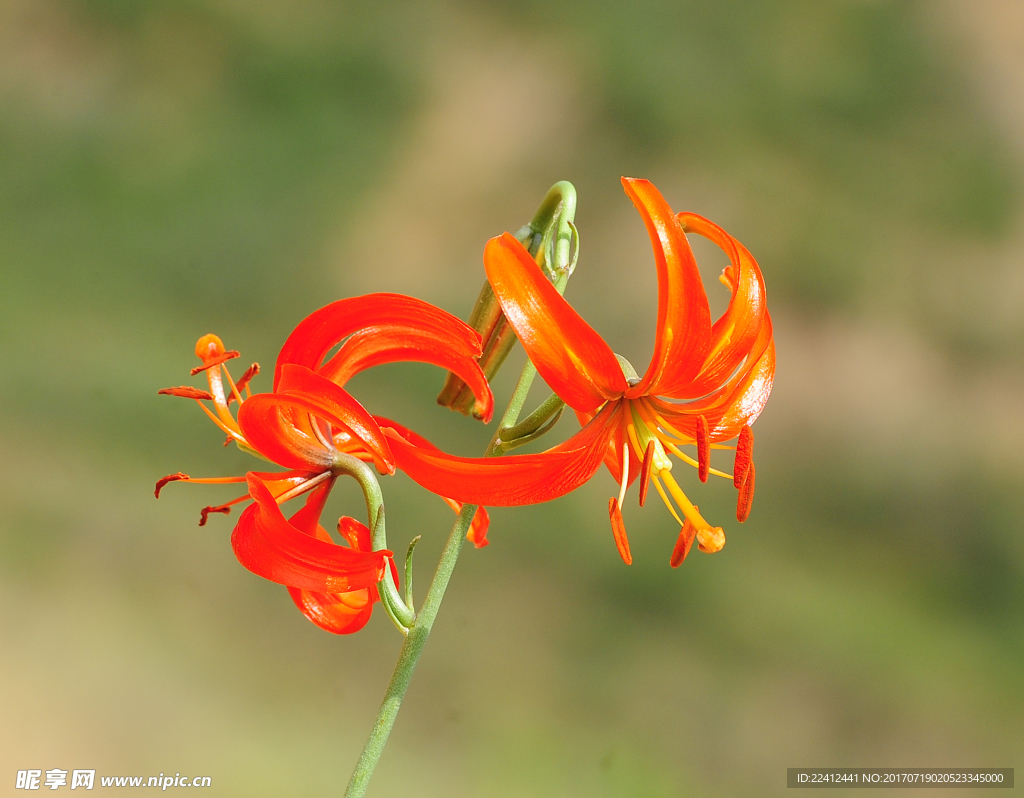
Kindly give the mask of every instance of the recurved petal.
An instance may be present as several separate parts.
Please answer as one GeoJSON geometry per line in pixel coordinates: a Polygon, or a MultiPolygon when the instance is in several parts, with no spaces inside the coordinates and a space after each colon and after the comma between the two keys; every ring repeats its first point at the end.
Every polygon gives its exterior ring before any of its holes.
{"type": "Polygon", "coordinates": [[[626,193],[633,201],[645,222],[652,244],[658,276],[659,297],[655,347],[651,362],[640,384],[630,389],[626,396],[632,398],[660,392],[661,381],[684,382],[693,378],[703,365],[710,347],[711,335],[710,309],[695,259],[685,234],[671,209],[660,193],[649,181],[623,177],[622,182],[626,193]]]}
{"type": "Polygon", "coordinates": [[[498,458],[464,458],[427,450],[409,443],[393,430],[388,431],[399,468],[419,484],[434,493],[460,502],[490,506],[512,506],[544,502],[566,494],[587,481],[599,467],[621,412],[621,403],[609,402],[588,425],[567,441],[541,454],[515,455],[498,458]]]}
{"type": "Polygon", "coordinates": [[[712,327],[710,351],[698,374],[691,379],[682,379],[671,370],[667,371],[657,386],[656,394],[682,399],[703,396],[721,385],[748,356],[755,361],[763,351],[753,351],[767,317],[765,285],[758,264],[744,246],[718,226],[697,214],[680,213],[677,218],[685,230],[703,236],[718,245],[730,259],[733,290],[727,309],[712,327]]]}
{"type": "Polygon", "coordinates": [[[316,372],[342,386],[354,375],[368,368],[386,363],[407,361],[428,363],[439,366],[458,375],[472,390],[476,399],[475,413],[486,423],[490,422],[493,412],[493,397],[486,378],[474,355],[468,354],[460,341],[454,341],[451,336],[441,337],[433,332],[395,325],[362,329],[355,333],[343,344],[338,353],[316,372]]]}
{"type": "Polygon", "coordinates": [[[280,383],[282,366],[287,363],[295,363],[316,370],[330,349],[350,335],[364,328],[396,326],[415,328],[444,339],[454,348],[469,356],[481,355],[480,336],[476,331],[454,316],[422,300],[402,295],[381,293],[339,300],[312,313],[295,328],[286,341],[278,357],[275,371],[274,386],[275,391],[280,383]]]}
{"type": "Polygon", "coordinates": [[[334,634],[350,634],[358,631],[364,627],[372,615],[373,604],[376,599],[376,588],[366,588],[345,593],[325,593],[288,587],[288,591],[293,601],[302,613],[312,622],[319,627],[334,634]]]}
{"type": "Polygon", "coordinates": [[[544,380],[570,407],[582,412],[592,412],[604,402],[621,396],[628,386],[613,352],[603,340],[558,293],[523,246],[510,233],[488,240],[484,254],[484,263],[489,281],[509,322],[544,380]]]}
{"type": "MultiPolygon", "coordinates": [[[[374,416],[374,420],[384,429],[389,428],[396,432],[407,442],[413,445],[434,452],[442,451],[427,439],[410,429],[392,420],[379,416],[374,416]]],[[[487,535],[490,521],[488,512],[485,507],[481,506],[476,510],[466,537],[477,548],[482,548],[488,545],[487,535]]],[[[462,509],[462,503],[448,497],[440,496],[457,515],[462,509]]],[[[396,575],[396,585],[398,580],[396,575]]]]}
{"type": "Polygon", "coordinates": [[[383,576],[386,560],[391,551],[360,552],[319,539],[304,532],[287,521],[269,490],[258,476],[250,473],[248,480],[249,490],[254,502],[243,513],[232,534],[232,547],[240,563],[250,571],[271,581],[297,588],[325,593],[342,593],[374,586],[383,576]]]}
{"type": "Polygon", "coordinates": [[[248,442],[262,454],[277,463],[291,468],[325,468],[331,465],[333,454],[314,437],[296,426],[290,417],[292,411],[303,411],[349,431],[362,442],[372,455],[379,469],[387,473],[394,473],[394,460],[388,442],[368,412],[340,386],[302,366],[287,364],[283,367],[278,393],[258,394],[246,400],[239,409],[238,421],[248,442]]]}
{"type": "Polygon", "coordinates": [[[648,401],[672,426],[691,437],[695,437],[697,415],[704,415],[710,428],[710,441],[728,440],[739,434],[742,427],[753,423],[765,406],[771,391],[775,368],[775,345],[771,340],[760,358],[736,380],[729,383],[729,391],[718,395],[712,400],[689,403],[675,404],[651,397],[648,401]]]}

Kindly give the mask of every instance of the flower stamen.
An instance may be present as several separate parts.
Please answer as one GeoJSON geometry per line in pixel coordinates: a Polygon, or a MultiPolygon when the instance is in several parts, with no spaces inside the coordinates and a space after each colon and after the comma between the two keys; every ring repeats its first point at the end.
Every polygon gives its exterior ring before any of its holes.
{"type": "Polygon", "coordinates": [[[679,567],[686,558],[696,537],[696,529],[688,519],[683,524],[678,538],[670,558],[670,563],[671,567],[675,568],[679,567]]]}
{"type": "Polygon", "coordinates": [[[703,483],[707,483],[710,454],[710,434],[707,419],[702,415],[698,415],[696,421],[696,439],[698,467],[698,474],[699,480],[703,483]]]}
{"type": "Polygon", "coordinates": [[[734,486],[739,489],[743,486],[746,476],[747,470],[752,464],[753,434],[749,425],[745,425],[740,431],[737,442],[734,464],[734,486]]]}
{"type": "Polygon", "coordinates": [[[629,545],[619,503],[616,497],[609,497],[609,514],[615,543],[618,551],[625,564],[630,565],[632,561],[629,545]]]}
{"type": "Polygon", "coordinates": [[[645,503],[650,481],[651,471],[653,462],[654,442],[649,440],[645,451],[640,474],[639,497],[639,506],[643,507],[645,503]]]}
{"type": "Polygon", "coordinates": [[[741,524],[748,518],[751,509],[755,486],[755,468],[753,462],[750,462],[743,484],[740,488],[738,497],[737,508],[737,519],[741,524]]]}

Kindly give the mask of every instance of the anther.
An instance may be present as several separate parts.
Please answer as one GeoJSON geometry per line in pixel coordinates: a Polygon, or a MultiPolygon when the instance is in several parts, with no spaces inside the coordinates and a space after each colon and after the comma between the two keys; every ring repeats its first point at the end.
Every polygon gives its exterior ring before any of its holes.
{"type": "Polygon", "coordinates": [[[609,514],[614,538],[616,546],[621,557],[625,564],[630,565],[632,561],[628,540],[619,504],[615,496],[609,498],[609,514]]]}
{"type": "Polygon", "coordinates": [[[686,558],[696,537],[696,529],[687,518],[684,523],[672,553],[670,560],[671,567],[675,568],[679,567],[686,558]]]}
{"type": "Polygon", "coordinates": [[[213,400],[213,396],[209,392],[189,386],[181,386],[179,387],[166,388],[158,391],[158,395],[169,395],[178,397],[202,400],[213,400]]]}
{"type": "Polygon", "coordinates": [[[755,486],[755,468],[753,462],[750,462],[747,470],[746,477],[739,491],[737,507],[737,520],[742,523],[749,517],[753,499],[755,486]]]}
{"type": "Polygon", "coordinates": [[[747,471],[752,462],[753,435],[750,427],[746,425],[740,430],[736,447],[734,466],[734,486],[739,489],[743,486],[747,471]]]}
{"type": "Polygon", "coordinates": [[[193,377],[197,374],[219,365],[231,359],[239,357],[240,353],[234,350],[229,350],[213,357],[203,363],[204,365],[191,369],[190,373],[193,377]]]}
{"type": "Polygon", "coordinates": [[[645,452],[640,474],[639,497],[639,506],[644,506],[649,486],[654,454],[654,439],[649,441],[645,452]]]}
{"type": "MultiPolygon", "coordinates": [[[[208,520],[209,513],[217,513],[230,514],[231,510],[231,505],[242,499],[239,499],[224,505],[216,506],[208,506],[201,509],[201,518],[199,522],[199,526],[205,526],[208,520]]],[[[250,497],[246,496],[243,499],[250,497]]]]}
{"type": "Polygon", "coordinates": [[[182,472],[178,472],[164,477],[157,481],[155,488],[154,495],[158,499],[161,491],[164,486],[171,482],[191,479],[188,475],[182,472]]]}
{"type": "Polygon", "coordinates": [[[701,482],[706,483],[708,478],[710,463],[710,435],[707,419],[702,415],[698,415],[696,421],[696,441],[698,460],[698,475],[701,482]]]}
{"type": "Polygon", "coordinates": [[[259,374],[260,370],[260,367],[258,363],[253,363],[243,374],[236,384],[236,388],[240,391],[245,388],[253,377],[259,374]]]}

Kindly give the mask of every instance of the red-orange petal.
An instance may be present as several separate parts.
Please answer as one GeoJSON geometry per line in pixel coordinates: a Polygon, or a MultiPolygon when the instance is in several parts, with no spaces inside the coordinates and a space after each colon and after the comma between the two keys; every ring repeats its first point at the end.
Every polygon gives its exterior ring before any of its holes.
{"type": "Polygon", "coordinates": [[[659,386],[657,394],[679,399],[703,397],[723,384],[744,361],[752,363],[758,359],[767,345],[766,339],[759,342],[759,334],[767,316],[766,293],[763,279],[756,261],[744,246],[718,226],[697,214],[681,213],[677,218],[687,232],[693,232],[710,240],[719,246],[729,258],[732,265],[726,271],[732,287],[732,294],[727,309],[712,327],[709,353],[698,374],[689,379],[674,377],[664,379],[659,386]]]}
{"type": "Polygon", "coordinates": [[[373,604],[377,597],[376,588],[368,588],[342,593],[327,593],[305,590],[288,586],[288,591],[293,601],[305,617],[322,629],[335,634],[352,634],[363,628],[372,616],[373,604]]]}
{"type": "Polygon", "coordinates": [[[628,398],[660,393],[663,384],[687,381],[697,374],[704,362],[710,349],[711,333],[710,309],[696,262],[685,234],[668,203],[650,181],[623,177],[623,187],[643,218],[651,240],[658,275],[659,299],[655,346],[650,364],[640,383],[626,392],[628,398]]]}
{"type": "Polygon", "coordinates": [[[755,467],[753,461],[751,461],[747,470],[745,478],[743,483],[739,490],[737,506],[737,520],[741,523],[745,522],[749,516],[751,509],[755,487],[755,467]]]}
{"type": "Polygon", "coordinates": [[[592,412],[607,400],[620,397],[628,386],[613,352],[603,340],[558,293],[523,246],[510,233],[488,240],[484,254],[484,262],[488,278],[507,318],[540,374],[552,389],[572,408],[581,412],[592,412]]]}
{"type": "MultiPolygon", "coordinates": [[[[384,429],[390,428],[398,433],[404,440],[413,445],[431,451],[438,452],[442,451],[427,439],[410,429],[390,419],[380,416],[374,416],[374,420],[384,429]]],[[[483,507],[478,507],[471,522],[466,539],[473,543],[476,548],[482,548],[488,545],[487,535],[490,521],[488,511],[483,507]]],[[[453,499],[442,496],[442,498],[456,514],[461,512],[463,504],[453,499]]]]}
{"type": "Polygon", "coordinates": [[[451,345],[451,341],[433,334],[410,327],[369,327],[356,332],[342,345],[338,353],[319,369],[318,373],[342,386],[354,375],[366,369],[391,362],[423,362],[439,366],[458,375],[472,390],[476,399],[475,414],[486,423],[490,422],[493,412],[493,397],[486,378],[475,357],[451,345]]]}
{"type": "Polygon", "coordinates": [[[568,493],[588,480],[600,465],[609,440],[619,419],[621,403],[610,402],[586,427],[565,442],[541,454],[515,455],[498,458],[460,458],[440,452],[432,452],[406,442],[397,431],[387,430],[398,467],[419,484],[435,494],[461,502],[489,506],[512,506],[545,502],[568,493]]]}
{"type": "Polygon", "coordinates": [[[710,435],[708,423],[706,419],[703,415],[698,415],[696,419],[696,441],[698,460],[698,475],[701,482],[706,483],[708,478],[710,465],[710,435]]]}
{"type": "Polygon", "coordinates": [[[256,394],[245,401],[239,409],[238,423],[247,441],[263,455],[285,467],[321,470],[330,466],[333,460],[333,452],[327,449],[314,437],[297,428],[290,417],[289,409],[304,411],[351,432],[373,456],[378,468],[387,473],[394,473],[394,458],[389,444],[379,427],[366,410],[340,386],[302,366],[287,364],[283,367],[279,393],[256,394]]]}
{"type": "Polygon", "coordinates": [[[450,348],[470,356],[479,356],[482,350],[479,334],[456,317],[424,301],[403,295],[381,293],[339,300],[317,310],[297,325],[286,341],[278,357],[275,369],[274,387],[276,391],[281,378],[281,367],[288,362],[317,370],[326,354],[338,343],[359,330],[372,327],[383,328],[392,326],[413,327],[448,341],[450,348]]]}
{"type": "Polygon", "coordinates": [[[178,387],[166,388],[158,391],[158,395],[168,395],[185,398],[201,400],[212,400],[213,396],[209,392],[189,386],[180,386],[178,387]]]}
{"type": "Polygon", "coordinates": [[[753,443],[753,436],[751,427],[747,425],[742,427],[739,433],[735,452],[734,465],[734,487],[741,488],[752,459],[753,443]]]}
{"type": "Polygon", "coordinates": [[[609,500],[609,515],[614,538],[617,549],[623,561],[628,565],[632,564],[632,559],[627,536],[622,516],[617,497],[612,496],[609,500]]]}
{"type": "Polygon", "coordinates": [[[720,392],[706,398],[690,403],[671,403],[651,396],[648,400],[652,407],[674,427],[692,437],[696,436],[696,415],[704,415],[709,425],[711,442],[728,440],[737,436],[742,428],[753,423],[765,406],[771,391],[775,368],[775,346],[771,342],[758,361],[747,371],[742,372],[720,392]]]}
{"type": "Polygon", "coordinates": [[[691,524],[689,520],[685,520],[670,558],[670,563],[671,567],[675,568],[679,567],[688,555],[696,537],[696,528],[691,524]]]}
{"type": "Polygon", "coordinates": [[[383,576],[386,561],[391,551],[359,552],[312,537],[294,526],[285,519],[272,494],[259,477],[250,473],[248,481],[250,494],[255,501],[243,513],[232,534],[232,547],[240,563],[255,574],[284,585],[325,593],[342,593],[374,586],[383,576]]]}

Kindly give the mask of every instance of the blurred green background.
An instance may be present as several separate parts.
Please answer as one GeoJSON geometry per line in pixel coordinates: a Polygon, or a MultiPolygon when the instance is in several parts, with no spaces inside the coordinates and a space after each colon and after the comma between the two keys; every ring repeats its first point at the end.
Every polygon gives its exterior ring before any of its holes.
{"type": "MultiPolygon", "coordinates": [[[[674,207],[712,217],[751,248],[765,272],[779,355],[775,393],[757,427],[758,498],[745,526],[732,521],[734,490],[679,472],[704,513],[727,528],[727,549],[668,568],[677,528],[658,502],[625,511],[636,564],[620,563],[606,518],[613,482],[605,471],[574,495],[540,507],[493,511],[490,548],[465,551],[369,796],[783,796],[787,766],[1018,766],[1024,738],[1024,363],[1024,9],[1014,0],[906,3],[869,0],[329,3],[316,0],[2,0],[0,21],[0,783],[11,785],[19,768],[96,768],[100,775],[211,775],[213,796],[339,796],[370,727],[401,641],[380,610],[360,635],[338,638],[316,629],[295,610],[284,590],[240,568],[227,542],[236,514],[197,528],[198,508],[233,497],[232,489],[172,484],[156,503],[151,486],[163,473],[234,474],[251,466],[189,402],[156,396],[157,388],[188,383],[195,339],[211,330],[265,368],[254,389],[269,390],[267,371],[287,333],[308,312],[339,297],[380,290],[415,294],[465,318],[481,284],[484,240],[526,222],[552,182],[568,178],[578,187],[582,259],[566,295],[615,349],[643,368],[653,344],[657,286],[646,232],[617,180],[622,174],[652,178],[674,207]]],[[[431,367],[386,366],[353,381],[356,397],[466,456],[482,451],[489,430],[433,405],[443,375],[431,367]]],[[[420,595],[453,516],[402,475],[384,481],[393,549],[420,533],[420,595]]],[[[698,248],[709,289],[721,309],[720,252],[698,248]]],[[[331,499],[334,516],[359,508],[349,487],[331,499]]],[[[522,353],[494,384],[502,407],[522,353]]]]}

